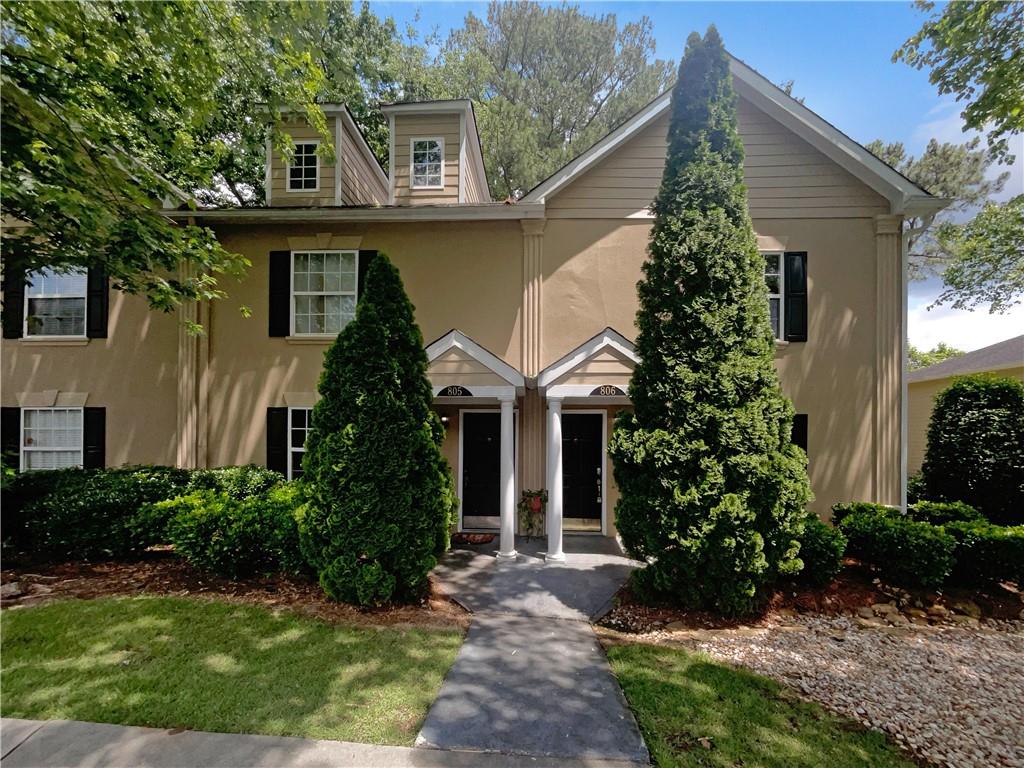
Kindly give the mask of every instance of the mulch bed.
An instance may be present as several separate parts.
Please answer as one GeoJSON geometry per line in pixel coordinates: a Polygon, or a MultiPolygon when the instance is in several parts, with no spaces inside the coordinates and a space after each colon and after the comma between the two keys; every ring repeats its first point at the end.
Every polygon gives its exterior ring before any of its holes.
{"type": "Polygon", "coordinates": [[[663,629],[672,624],[672,629],[725,629],[739,627],[759,627],[775,623],[779,617],[791,617],[798,614],[837,615],[853,615],[858,609],[892,601],[912,606],[953,605],[969,601],[980,608],[980,617],[1003,620],[1023,619],[1024,595],[1010,585],[987,591],[947,589],[940,592],[892,587],[882,582],[871,566],[848,557],[841,573],[826,589],[815,589],[796,583],[786,585],[776,590],[760,613],[752,616],[728,619],[712,613],[682,610],[670,605],[647,605],[640,603],[627,585],[617,595],[614,608],[598,622],[601,626],[621,632],[642,634],[663,629]]]}
{"type": "Polygon", "coordinates": [[[265,577],[231,580],[201,572],[164,550],[147,552],[143,558],[133,562],[73,562],[49,564],[11,563],[9,558],[0,574],[0,581],[4,585],[0,608],[38,604],[55,599],[89,599],[112,596],[139,595],[165,595],[214,598],[291,611],[329,621],[361,625],[443,627],[467,627],[469,618],[464,610],[440,592],[432,581],[430,594],[417,605],[361,609],[329,600],[314,579],[279,575],[265,577]]]}

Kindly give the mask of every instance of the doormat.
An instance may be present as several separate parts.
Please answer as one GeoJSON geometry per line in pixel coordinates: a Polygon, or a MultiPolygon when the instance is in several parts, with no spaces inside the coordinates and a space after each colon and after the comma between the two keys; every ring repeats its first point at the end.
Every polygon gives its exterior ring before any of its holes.
{"type": "Polygon", "coordinates": [[[452,535],[451,542],[454,545],[466,545],[464,544],[477,545],[488,544],[494,541],[496,535],[492,534],[470,533],[457,533],[452,535]]]}

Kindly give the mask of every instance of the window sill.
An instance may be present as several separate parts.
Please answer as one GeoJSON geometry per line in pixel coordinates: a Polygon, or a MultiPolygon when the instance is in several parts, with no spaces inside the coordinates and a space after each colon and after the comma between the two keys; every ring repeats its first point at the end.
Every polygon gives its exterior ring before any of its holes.
{"type": "Polygon", "coordinates": [[[332,343],[337,338],[337,334],[321,335],[323,336],[309,335],[289,336],[285,337],[285,341],[290,344],[303,345],[323,345],[332,343]]]}
{"type": "Polygon", "coordinates": [[[777,339],[775,342],[775,350],[782,350],[788,348],[792,342],[777,339]]]}
{"type": "Polygon", "coordinates": [[[20,344],[28,346],[85,346],[89,344],[92,339],[85,337],[22,337],[18,340],[20,344]]]}

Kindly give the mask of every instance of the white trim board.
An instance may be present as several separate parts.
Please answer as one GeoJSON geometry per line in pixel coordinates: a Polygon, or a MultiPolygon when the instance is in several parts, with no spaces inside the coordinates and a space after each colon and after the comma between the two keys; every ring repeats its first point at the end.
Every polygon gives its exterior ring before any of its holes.
{"type": "MultiPolygon", "coordinates": [[[[933,196],[888,166],[859,144],[784,92],[742,61],[730,55],[730,69],[737,93],[802,138],[853,175],[888,199],[893,214],[905,214],[935,212],[945,207],[949,201],[933,196]]],[[[667,111],[670,107],[671,93],[670,89],[658,97],[616,130],[533,189],[522,198],[522,202],[544,202],[581,174],[593,166],[667,111]]]]}
{"type": "Polygon", "coordinates": [[[542,389],[546,388],[559,378],[573,370],[588,359],[593,357],[605,349],[613,350],[635,363],[639,363],[639,358],[632,343],[620,333],[608,327],[541,371],[537,378],[538,387],[542,389]]]}
{"type": "MultiPolygon", "coordinates": [[[[518,390],[522,390],[525,386],[525,378],[518,370],[481,346],[457,329],[453,329],[443,336],[427,346],[426,351],[429,362],[433,362],[446,352],[454,348],[462,351],[500,377],[518,390]]],[[[500,386],[493,389],[502,389],[500,386]]]]}

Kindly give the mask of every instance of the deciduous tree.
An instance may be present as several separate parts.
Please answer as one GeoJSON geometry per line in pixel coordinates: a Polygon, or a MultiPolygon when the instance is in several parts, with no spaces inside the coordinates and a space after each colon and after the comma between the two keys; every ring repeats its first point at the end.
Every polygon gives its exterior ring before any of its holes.
{"type": "Polygon", "coordinates": [[[927,351],[919,349],[910,343],[908,346],[908,364],[909,370],[914,370],[936,364],[950,358],[960,356],[965,353],[961,350],[957,349],[943,342],[941,342],[932,349],[927,351]]]}

